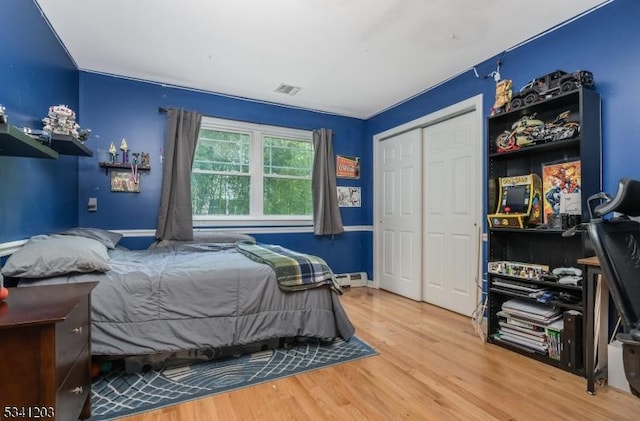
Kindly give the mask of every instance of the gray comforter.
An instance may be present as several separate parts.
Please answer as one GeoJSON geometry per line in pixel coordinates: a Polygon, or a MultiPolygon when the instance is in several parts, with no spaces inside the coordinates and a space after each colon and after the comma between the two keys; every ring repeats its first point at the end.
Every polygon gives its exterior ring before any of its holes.
{"type": "Polygon", "coordinates": [[[141,251],[109,250],[111,270],[105,273],[80,274],[36,281],[22,282],[21,286],[61,283],[100,281],[92,294],[92,354],[97,355],[136,355],[183,350],[237,346],[275,338],[302,336],[329,339],[339,336],[348,339],[354,334],[354,328],[344,311],[335,292],[328,287],[296,292],[283,292],[278,287],[274,272],[269,266],[253,261],[236,251],[233,244],[204,243],[173,246],[141,251]]]}

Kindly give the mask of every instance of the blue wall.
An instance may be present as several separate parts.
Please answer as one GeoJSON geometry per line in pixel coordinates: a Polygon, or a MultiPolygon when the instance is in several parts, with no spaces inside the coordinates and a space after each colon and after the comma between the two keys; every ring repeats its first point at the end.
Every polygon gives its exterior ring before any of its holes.
{"type": "MultiPolygon", "coordinates": [[[[32,1],[16,0],[4,0],[0,8],[0,104],[5,105],[10,125],[42,129],[41,119],[46,116],[50,105],[65,104],[78,111],[78,73],[75,66],[52,33],[48,25],[32,1]]],[[[68,228],[77,225],[78,158],[61,156],[58,160],[0,156],[0,242],[22,239],[35,234],[68,228]]]]}
{"type": "MultiPolygon", "coordinates": [[[[83,126],[92,128],[92,137],[86,143],[94,152],[94,158],[80,160],[78,200],[80,204],[79,221],[81,226],[96,226],[115,229],[155,229],[160,198],[162,166],[159,159],[163,149],[166,114],[158,112],[159,107],[174,107],[196,110],[204,115],[309,130],[324,127],[335,130],[334,149],[335,154],[362,156],[362,152],[365,124],[362,120],[233,98],[92,73],[80,72],[80,106],[83,117],[83,126]],[[112,141],[118,146],[124,136],[131,151],[150,152],[151,172],[141,174],[141,192],[137,194],[110,192],[109,179],[105,171],[98,167],[99,150],[107,150],[112,141]],[[98,211],[89,213],[86,208],[89,197],[98,198],[98,211]]],[[[260,241],[277,243],[309,253],[315,253],[326,259],[336,272],[364,270],[363,260],[371,248],[370,233],[350,232],[332,238],[317,238],[310,234],[299,233],[258,235],[260,241]]],[[[363,208],[342,208],[343,223],[348,226],[362,225],[367,213],[363,208]]],[[[125,245],[132,247],[143,247],[151,243],[152,238],[125,241],[125,245]]],[[[361,185],[361,180],[340,180],[339,185],[361,185]]],[[[249,228],[242,230],[253,234],[249,228]]]]}
{"type": "MultiPolygon", "coordinates": [[[[498,58],[502,60],[501,74],[503,78],[512,79],[514,88],[518,89],[535,77],[545,74],[556,69],[571,71],[582,69],[593,71],[597,89],[602,99],[603,187],[605,191],[615,192],[618,180],[625,176],[640,178],[640,168],[637,163],[640,153],[638,107],[640,100],[640,57],[637,47],[640,43],[640,27],[637,23],[640,13],[640,2],[633,0],[617,0],[585,16],[504,54],[489,58],[475,67],[482,77],[477,79],[472,69],[439,86],[372,118],[367,121],[366,139],[370,139],[375,134],[420,117],[479,94],[484,94],[484,108],[487,115],[495,99],[495,84],[492,79],[482,78],[495,69],[498,58]]],[[[372,160],[372,142],[365,142],[367,160],[372,160]]],[[[372,200],[373,192],[369,188],[366,192],[368,202],[372,200]]],[[[488,142],[484,141],[485,155],[488,142]]]]}
{"type": "MultiPolygon", "coordinates": [[[[478,77],[470,70],[367,121],[283,107],[85,72],[77,72],[31,1],[10,0],[4,2],[0,19],[0,42],[4,50],[0,58],[1,102],[7,107],[13,123],[37,126],[50,104],[64,103],[77,110],[82,126],[94,129],[86,145],[95,152],[93,158],[63,158],[57,161],[0,157],[0,241],[24,238],[36,233],[47,232],[73,225],[98,226],[117,229],[155,229],[161,178],[160,156],[164,135],[164,115],[157,112],[159,107],[181,107],[212,116],[305,129],[328,127],[337,131],[334,146],[335,153],[362,157],[361,180],[338,180],[341,185],[360,185],[363,190],[363,208],[341,209],[346,226],[373,225],[373,167],[372,137],[376,134],[479,94],[484,94],[484,107],[487,114],[494,100],[494,81],[478,77]],[[99,149],[107,149],[110,142],[118,143],[124,136],[132,149],[151,153],[152,170],[141,177],[142,192],[138,194],[110,193],[107,175],[97,167],[99,149]],[[88,213],[86,206],[89,197],[98,197],[98,213],[88,213]]],[[[640,39],[640,30],[636,22],[640,14],[640,1],[616,0],[600,9],[505,54],[489,58],[475,67],[481,76],[494,71],[497,58],[502,60],[502,76],[513,80],[515,87],[521,87],[531,79],[555,69],[593,71],[602,99],[604,190],[614,191],[618,179],[624,176],[640,178],[637,162],[639,154],[637,106],[640,98],[640,57],[636,52],[640,39]]],[[[317,238],[310,234],[257,234],[259,241],[278,243],[322,256],[338,271],[372,271],[372,234],[367,231],[355,231],[331,238],[317,238]]],[[[145,247],[152,239],[128,239],[130,245],[145,247]]]]}

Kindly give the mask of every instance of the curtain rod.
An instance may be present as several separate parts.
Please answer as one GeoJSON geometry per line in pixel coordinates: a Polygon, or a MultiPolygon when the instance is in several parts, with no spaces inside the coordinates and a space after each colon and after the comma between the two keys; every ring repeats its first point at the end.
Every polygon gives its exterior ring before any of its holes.
{"type": "MultiPolygon", "coordinates": [[[[210,115],[207,115],[208,117],[217,118],[242,122],[254,124],[271,125],[267,123],[257,123],[253,121],[236,119],[231,119],[223,117],[219,117],[210,115]]],[[[279,126],[282,127],[297,130],[313,131],[314,129],[305,128],[301,128],[289,126],[279,126]]],[[[158,107],[158,111],[161,113],[166,113],[168,110],[168,108],[162,107],[158,107]]],[[[332,129],[333,135],[333,136],[337,136],[337,133],[333,130],[332,129]]]]}

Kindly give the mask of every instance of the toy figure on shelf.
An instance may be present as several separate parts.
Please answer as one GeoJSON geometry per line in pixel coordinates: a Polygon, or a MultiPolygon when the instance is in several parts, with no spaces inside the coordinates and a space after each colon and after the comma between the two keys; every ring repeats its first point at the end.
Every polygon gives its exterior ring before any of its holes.
{"type": "Polygon", "coordinates": [[[148,153],[141,152],[141,165],[144,167],[149,167],[150,165],[150,158],[148,153]]]}
{"type": "Polygon", "coordinates": [[[110,158],[110,162],[113,164],[115,164],[117,160],[117,150],[113,142],[111,142],[109,149],[110,158]]]}
{"type": "Polygon", "coordinates": [[[78,130],[78,134],[77,138],[80,142],[84,143],[89,137],[91,133],[91,129],[81,129],[83,130],[78,130]]]}
{"type": "Polygon", "coordinates": [[[6,108],[0,104],[0,124],[7,124],[8,122],[8,118],[6,112],[6,108]]]}
{"type": "Polygon", "coordinates": [[[128,151],[129,149],[126,141],[125,138],[122,138],[120,146],[120,150],[122,150],[122,163],[128,163],[128,151]]]}
{"type": "Polygon", "coordinates": [[[43,130],[52,134],[65,135],[69,135],[83,143],[89,137],[91,130],[89,129],[80,130],[80,126],[76,121],[76,113],[67,106],[65,105],[49,106],[48,116],[41,120],[44,126],[43,130]]]}
{"type": "Polygon", "coordinates": [[[490,114],[492,116],[500,114],[504,112],[508,112],[511,108],[510,104],[512,95],[512,80],[507,79],[503,79],[496,83],[496,92],[495,101],[490,114]]]}
{"type": "Polygon", "coordinates": [[[139,159],[140,153],[136,152],[137,153],[132,153],[133,157],[132,164],[137,165],[140,163],[139,159]]]}

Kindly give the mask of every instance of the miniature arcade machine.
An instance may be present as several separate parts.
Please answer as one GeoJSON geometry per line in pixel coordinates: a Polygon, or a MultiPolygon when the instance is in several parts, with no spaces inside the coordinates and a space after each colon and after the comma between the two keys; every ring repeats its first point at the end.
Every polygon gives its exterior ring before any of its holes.
{"type": "Polygon", "coordinates": [[[540,177],[536,174],[529,174],[527,175],[508,177],[500,177],[498,180],[499,196],[498,205],[495,213],[487,215],[489,228],[523,228],[536,225],[541,223],[542,207],[541,196],[542,198],[542,183],[540,177]]]}

